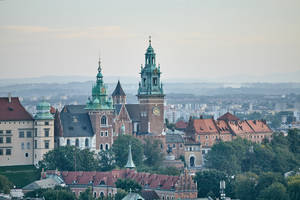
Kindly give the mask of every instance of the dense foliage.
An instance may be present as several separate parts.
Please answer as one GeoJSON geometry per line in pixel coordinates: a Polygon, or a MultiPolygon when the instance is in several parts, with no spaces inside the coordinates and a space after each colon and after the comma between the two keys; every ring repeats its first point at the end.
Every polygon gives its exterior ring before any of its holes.
{"type": "Polygon", "coordinates": [[[87,149],[81,150],[73,146],[63,146],[61,147],[55,148],[55,149],[45,154],[43,160],[39,163],[42,168],[49,169],[53,169],[51,170],[57,169],[61,171],[92,171],[97,169],[98,162],[95,158],[94,153],[90,151],[87,149]]]}
{"type": "Polygon", "coordinates": [[[75,195],[73,194],[69,188],[65,188],[58,186],[57,186],[53,189],[37,189],[37,190],[26,193],[25,197],[33,197],[31,198],[40,197],[44,197],[45,199],[46,200],[52,200],[61,199],[68,200],[72,200],[76,199],[75,195]]]}
{"type": "Polygon", "coordinates": [[[122,189],[127,192],[133,191],[131,192],[137,192],[137,193],[141,191],[142,187],[139,183],[134,180],[130,179],[118,179],[115,183],[116,187],[120,189],[122,189]]]}
{"type": "Polygon", "coordinates": [[[8,177],[6,177],[2,175],[0,175],[0,193],[3,193],[8,194],[13,185],[12,184],[7,178],[8,177]]]}
{"type": "Polygon", "coordinates": [[[262,200],[268,199],[289,200],[300,199],[300,176],[296,175],[284,178],[284,173],[292,171],[299,172],[300,160],[300,130],[294,129],[289,131],[287,136],[274,132],[272,142],[266,141],[262,144],[257,144],[246,140],[238,139],[228,142],[220,142],[214,145],[206,158],[207,160],[206,165],[210,170],[196,173],[195,180],[197,183],[199,197],[219,197],[219,180],[225,180],[226,184],[226,192],[227,196],[244,200],[253,200],[257,199],[262,200]]]}

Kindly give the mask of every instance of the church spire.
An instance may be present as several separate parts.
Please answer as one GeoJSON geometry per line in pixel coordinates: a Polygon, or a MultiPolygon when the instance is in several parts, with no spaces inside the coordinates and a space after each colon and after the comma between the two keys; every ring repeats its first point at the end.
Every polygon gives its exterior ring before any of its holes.
{"type": "Polygon", "coordinates": [[[129,145],[128,160],[126,166],[125,164],[125,168],[129,168],[130,169],[135,168],[135,165],[132,159],[131,146],[131,144],[129,144],[129,145]]]}

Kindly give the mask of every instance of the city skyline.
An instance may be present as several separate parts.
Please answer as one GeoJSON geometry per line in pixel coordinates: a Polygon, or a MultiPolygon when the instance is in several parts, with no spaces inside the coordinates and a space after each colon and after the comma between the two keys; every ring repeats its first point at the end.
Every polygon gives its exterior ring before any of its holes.
{"type": "Polygon", "coordinates": [[[300,15],[297,11],[300,7],[300,2],[293,0],[283,2],[275,0],[238,2],[233,0],[224,2],[220,1],[151,1],[151,3],[140,1],[125,2],[85,1],[16,1],[0,1],[0,60],[1,72],[0,79],[13,78],[25,78],[56,75],[61,76],[95,76],[98,58],[101,53],[104,76],[139,76],[138,72],[144,61],[144,54],[148,45],[148,36],[152,35],[152,44],[157,56],[157,61],[161,66],[163,80],[182,78],[189,78],[201,81],[223,77],[236,77],[240,76],[255,77],[262,77],[274,74],[300,72],[300,60],[298,55],[300,51],[299,26],[300,15]]]}

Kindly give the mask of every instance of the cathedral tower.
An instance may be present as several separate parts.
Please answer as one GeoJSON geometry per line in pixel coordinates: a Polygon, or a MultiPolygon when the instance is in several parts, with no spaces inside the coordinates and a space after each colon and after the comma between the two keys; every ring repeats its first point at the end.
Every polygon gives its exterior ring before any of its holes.
{"type": "Polygon", "coordinates": [[[138,95],[137,95],[140,106],[141,124],[141,132],[145,132],[152,133],[156,135],[160,135],[163,131],[164,125],[164,100],[163,87],[160,81],[160,76],[161,74],[160,69],[160,65],[157,66],[156,61],[156,54],[155,54],[151,44],[151,37],[149,37],[149,45],[146,51],[145,56],[145,67],[141,66],[141,81],[139,84],[138,95]]]}
{"type": "Polygon", "coordinates": [[[95,136],[95,141],[92,141],[92,143],[96,143],[96,151],[107,150],[111,148],[113,141],[113,129],[114,111],[112,99],[108,98],[106,85],[104,83],[103,79],[101,62],[99,58],[98,67],[98,72],[96,78],[96,85],[93,86],[92,91],[92,97],[88,99],[85,109],[87,110],[95,136]]]}

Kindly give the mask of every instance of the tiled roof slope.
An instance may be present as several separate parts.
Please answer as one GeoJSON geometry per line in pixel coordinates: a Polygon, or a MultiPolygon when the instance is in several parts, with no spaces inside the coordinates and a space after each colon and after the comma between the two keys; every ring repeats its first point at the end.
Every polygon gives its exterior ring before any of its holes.
{"type": "Polygon", "coordinates": [[[218,120],[232,121],[236,121],[241,120],[239,118],[234,115],[232,115],[232,114],[228,112],[218,118],[218,120]]]}
{"type": "MultiPolygon", "coordinates": [[[[115,187],[115,183],[119,178],[123,179],[127,178],[135,180],[145,188],[150,189],[154,189],[171,190],[175,189],[175,185],[180,178],[177,176],[173,176],[154,174],[147,173],[141,172],[137,172],[133,170],[127,169],[120,170],[113,170],[109,172],[100,172],[96,171],[86,172],[62,171],[61,176],[67,185],[77,185],[75,184],[82,185],[91,184],[91,182],[94,186],[101,185],[107,185],[105,186],[115,187]]],[[[54,170],[52,171],[47,171],[47,174],[52,174],[56,173],[54,170]]]]}
{"type": "Polygon", "coordinates": [[[265,120],[240,120],[235,116],[229,113],[227,113],[224,115],[217,119],[219,120],[209,119],[190,119],[188,130],[190,126],[191,126],[196,133],[201,134],[228,134],[239,135],[243,134],[260,133],[272,133],[272,131],[268,125],[267,125],[265,120]]]}
{"type": "Polygon", "coordinates": [[[269,127],[264,120],[247,120],[248,124],[251,126],[255,133],[256,132],[272,132],[272,131],[269,127]]]}
{"type": "Polygon", "coordinates": [[[119,80],[115,89],[112,94],[112,96],[126,96],[126,95],[121,86],[120,82],[119,80]]]}
{"type": "Polygon", "coordinates": [[[5,120],[9,121],[10,120],[14,121],[21,120],[33,120],[33,118],[25,109],[20,102],[18,97],[11,97],[11,101],[10,103],[8,97],[0,97],[0,120],[5,120]]]}
{"type": "Polygon", "coordinates": [[[93,131],[90,119],[84,105],[66,105],[62,110],[60,113],[60,119],[64,137],[92,137],[93,135],[93,131]]]}
{"type": "Polygon", "coordinates": [[[196,132],[201,134],[202,133],[218,133],[218,131],[215,125],[214,120],[215,119],[195,119],[194,122],[194,127],[196,132]]]}
{"type": "Polygon", "coordinates": [[[176,121],[175,128],[178,129],[185,129],[187,127],[188,123],[182,120],[181,120],[177,122],[176,121]]]}

